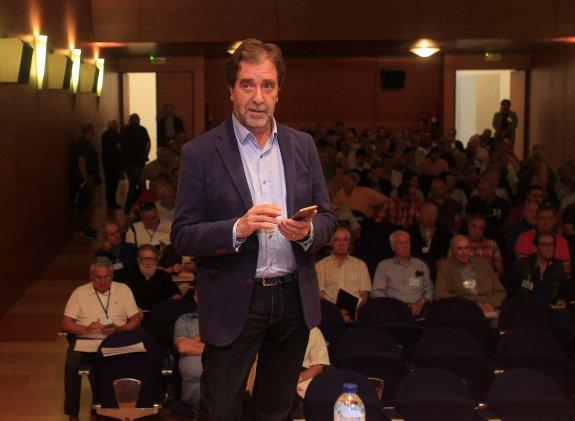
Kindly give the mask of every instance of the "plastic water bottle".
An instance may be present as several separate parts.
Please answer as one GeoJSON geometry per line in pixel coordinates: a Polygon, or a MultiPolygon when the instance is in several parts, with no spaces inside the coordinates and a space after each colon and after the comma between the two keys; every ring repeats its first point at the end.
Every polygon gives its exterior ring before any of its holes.
{"type": "Polygon", "coordinates": [[[339,397],[334,407],[334,421],[365,421],[365,408],[363,402],[357,394],[358,386],[353,383],[345,383],[343,386],[343,392],[339,397]]]}

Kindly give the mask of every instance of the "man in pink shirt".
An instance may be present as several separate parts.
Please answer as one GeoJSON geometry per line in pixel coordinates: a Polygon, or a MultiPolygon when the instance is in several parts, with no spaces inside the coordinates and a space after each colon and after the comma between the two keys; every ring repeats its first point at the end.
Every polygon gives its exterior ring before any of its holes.
{"type": "Polygon", "coordinates": [[[571,271],[570,254],[568,244],[565,238],[561,234],[556,233],[557,215],[555,208],[549,205],[541,205],[538,210],[535,229],[524,232],[518,238],[515,247],[515,253],[518,259],[531,255],[535,252],[535,248],[533,242],[536,232],[540,234],[553,234],[556,240],[555,258],[563,262],[565,273],[570,275],[571,271]]]}

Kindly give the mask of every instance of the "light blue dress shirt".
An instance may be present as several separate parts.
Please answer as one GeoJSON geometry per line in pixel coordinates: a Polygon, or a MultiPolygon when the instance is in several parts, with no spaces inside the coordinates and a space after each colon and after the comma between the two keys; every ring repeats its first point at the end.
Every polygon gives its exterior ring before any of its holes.
{"type": "MultiPolygon", "coordinates": [[[[274,204],[281,208],[281,219],[288,219],[286,201],[286,185],[284,168],[280,149],[277,137],[277,126],[275,121],[272,117],[272,134],[263,148],[260,148],[254,135],[241,124],[233,114],[232,116],[234,131],[238,145],[244,170],[252,199],[253,205],[264,204],[274,204]]],[[[258,230],[259,250],[255,277],[259,278],[281,276],[297,271],[297,266],[291,243],[280,232],[277,226],[272,230],[258,230]]],[[[237,220],[233,228],[234,249],[238,250],[245,239],[238,239],[236,235],[237,220]]],[[[314,231],[310,231],[310,237],[305,241],[300,243],[305,251],[311,245],[314,231]]]]}

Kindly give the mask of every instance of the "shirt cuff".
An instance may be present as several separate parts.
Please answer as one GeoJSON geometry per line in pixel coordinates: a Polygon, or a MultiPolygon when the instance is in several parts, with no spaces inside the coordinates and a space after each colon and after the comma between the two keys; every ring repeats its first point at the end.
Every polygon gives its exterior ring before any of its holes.
{"type": "Polygon", "coordinates": [[[313,242],[314,234],[313,222],[312,222],[308,236],[298,242],[298,244],[300,244],[304,250],[305,251],[307,251],[311,246],[313,242]]]}
{"type": "Polygon", "coordinates": [[[241,246],[246,240],[246,238],[237,238],[236,229],[239,219],[235,222],[232,233],[233,247],[236,253],[237,252],[238,252],[241,246]]]}

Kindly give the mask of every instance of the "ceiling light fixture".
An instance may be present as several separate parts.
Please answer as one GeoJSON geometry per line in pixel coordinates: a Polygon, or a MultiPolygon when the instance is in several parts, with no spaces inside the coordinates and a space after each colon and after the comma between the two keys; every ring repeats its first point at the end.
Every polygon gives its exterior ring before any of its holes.
{"type": "Polygon", "coordinates": [[[420,40],[415,47],[410,49],[410,53],[411,52],[419,56],[419,57],[426,58],[440,51],[440,48],[437,48],[431,41],[427,40],[420,40]]]}

